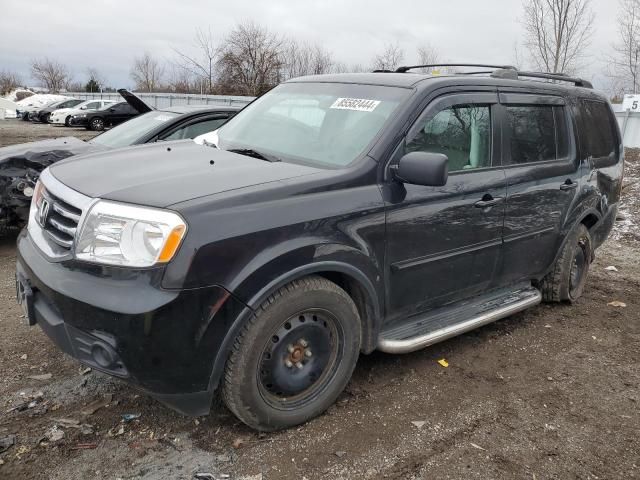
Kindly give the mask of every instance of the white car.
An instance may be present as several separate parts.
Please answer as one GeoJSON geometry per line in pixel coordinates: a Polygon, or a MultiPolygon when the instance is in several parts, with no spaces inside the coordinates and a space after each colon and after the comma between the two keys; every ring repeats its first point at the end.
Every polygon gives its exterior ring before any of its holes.
{"type": "Polygon", "coordinates": [[[94,111],[101,110],[116,103],[115,101],[111,100],[91,99],[81,103],[72,108],[59,109],[53,112],[52,113],[49,118],[49,123],[69,126],[69,119],[74,115],[80,114],[87,111],[94,111]]]}

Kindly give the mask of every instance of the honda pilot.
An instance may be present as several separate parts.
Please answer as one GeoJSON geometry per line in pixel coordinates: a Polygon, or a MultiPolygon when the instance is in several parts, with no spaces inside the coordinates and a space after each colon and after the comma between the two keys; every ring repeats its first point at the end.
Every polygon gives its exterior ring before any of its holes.
{"type": "Polygon", "coordinates": [[[620,198],[624,155],[619,130],[607,99],[583,79],[490,66],[490,74],[425,75],[404,67],[395,72],[311,76],[290,80],[260,97],[217,131],[198,139],[148,145],[70,158],[44,170],[33,197],[28,226],[18,237],[17,291],[30,325],[38,325],[61,349],[84,364],[131,383],[172,408],[189,415],[207,415],[218,391],[231,411],[248,426],[265,431],[295,426],[322,413],[336,400],[349,381],[359,357],[377,350],[394,354],[412,352],[531,307],[541,302],[575,302],[582,294],[594,253],[611,232],[620,198]]]}

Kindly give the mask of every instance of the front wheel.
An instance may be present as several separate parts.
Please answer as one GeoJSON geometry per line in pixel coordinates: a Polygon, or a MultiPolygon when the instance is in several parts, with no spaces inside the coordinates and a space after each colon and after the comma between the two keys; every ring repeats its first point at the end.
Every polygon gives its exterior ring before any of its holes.
{"type": "Polygon", "coordinates": [[[593,255],[590,233],[584,224],[579,224],[568,235],[564,246],[551,272],[541,281],[541,289],[544,302],[557,302],[564,301],[575,302],[582,294],[585,285],[593,255]]]}
{"type": "Polygon", "coordinates": [[[312,276],[295,281],[278,290],[263,303],[237,337],[226,365],[222,393],[226,405],[244,423],[257,430],[268,431],[292,427],[318,416],[334,403],[349,381],[358,359],[361,341],[360,320],[355,304],[346,292],[335,284],[321,277],[312,276]]]}
{"type": "Polygon", "coordinates": [[[96,118],[92,119],[89,125],[91,130],[96,131],[100,131],[104,130],[105,126],[105,121],[101,118],[96,118]]]}

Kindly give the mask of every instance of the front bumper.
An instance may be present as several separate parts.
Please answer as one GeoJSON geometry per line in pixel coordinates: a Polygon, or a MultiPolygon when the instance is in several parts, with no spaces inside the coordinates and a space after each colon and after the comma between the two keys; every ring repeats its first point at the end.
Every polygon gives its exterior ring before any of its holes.
{"type": "Polygon", "coordinates": [[[38,250],[25,230],[18,237],[17,277],[19,286],[30,291],[26,301],[31,311],[28,315],[32,323],[37,324],[61,350],[86,365],[132,383],[175,410],[188,415],[203,415],[209,412],[215,385],[212,381],[212,370],[217,353],[233,321],[245,307],[224,289],[217,286],[183,291],[165,290],[159,287],[163,271],[159,269],[132,271],[127,269],[81,265],[76,262],[50,262],[38,250]]]}
{"type": "Polygon", "coordinates": [[[87,117],[71,117],[70,122],[69,121],[70,126],[86,126],[88,125],[88,121],[87,117]]]}

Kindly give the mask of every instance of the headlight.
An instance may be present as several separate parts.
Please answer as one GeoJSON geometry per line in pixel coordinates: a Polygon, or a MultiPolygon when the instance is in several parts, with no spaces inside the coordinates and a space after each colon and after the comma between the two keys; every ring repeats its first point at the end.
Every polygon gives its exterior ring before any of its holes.
{"type": "Polygon", "coordinates": [[[177,251],[186,233],[186,222],[176,213],[164,210],[122,204],[99,200],[88,212],[81,228],[81,232],[77,240],[75,255],[77,259],[97,263],[135,267],[149,267],[157,264],[169,262],[177,251]]]}
{"type": "Polygon", "coordinates": [[[87,114],[76,114],[78,115],[74,115],[73,118],[83,118],[87,117],[87,114]]]}

